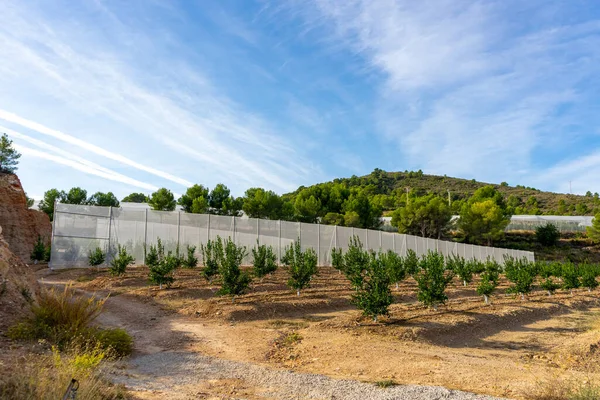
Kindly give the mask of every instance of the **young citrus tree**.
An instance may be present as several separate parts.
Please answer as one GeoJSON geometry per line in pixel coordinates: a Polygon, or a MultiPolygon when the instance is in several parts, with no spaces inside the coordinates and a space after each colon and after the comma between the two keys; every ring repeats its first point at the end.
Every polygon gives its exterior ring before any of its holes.
{"type": "Polygon", "coordinates": [[[541,263],[538,269],[538,273],[543,280],[540,283],[540,287],[547,292],[550,297],[555,291],[562,286],[553,278],[560,276],[561,267],[559,263],[541,263]]]}
{"type": "Polygon", "coordinates": [[[273,249],[271,246],[261,245],[257,241],[257,247],[252,249],[252,256],[253,272],[256,277],[261,278],[268,274],[273,273],[277,268],[277,258],[273,249]]]}
{"type": "Polygon", "coordinates": [[[285,266],[289,274],[289,278],[287,283],[289,287],[296,290],[299,297],[300,295],[300,291],[305,288],[308,287],[312,278],[317,272],[317,255],[314,250],[310,248],[302,252],[300,240],[299,239],[286,249],[284,257],[282,257],[282,262],[285,266]]]}
{"type": "Polygon", "coordinates": [[[117,256],[111,260],[109,271],[111,275],[118,276],[122,275],[125,273],[127,266],[133,264],[135,260],[133,256],[128,253],[126,247],[119,244],[118,247],[117,256]]]}
{"type": "Polygon", "coordinates": [[[332,248],[331,253],[332,267],[337,270],[340,274],[345,271],[345,267],[344,256],[343,252],[341,248],[332,248]]]}
{"type": "Polygon", "coordinates": [[[198,259],[195,254],[196,248],[196,246],[193,246],[187,245],[186,250],[186,257],[183,257],[181,261],[183,269],[184,268],[191,269],[195,268],[198,262],[198,259]]]}
{"type": "Polygon", "coordinates": [[[505,257],[505,274],[507,278],[513,285],[506,292],[520,294],[522,299],[524,299],[526,294],[531,292],[533,283],[536,275],[534,264],[525,259],[515,259],[511,257],[505,257]]]}
{"type": "Polygon", "coordinates": [[[419,271],[413,276],[417,282],[418,290],[417,299],[426,306],[431,307],[436,311],[438,305],[446,303],[447,297],[444,291],[455,275],[452,271],[447,271],[445,267],[445,261],[443,255],[439,253],[430,251],[428,254],[423,256],[419,262],[419,271]]]}
{"type": "Polygon", "coordinates": [[[588,288],[589,293],[599,285],[597,278],[600,274],[599,266],[595,264],[584,264],[582,267],[582,286],[588,288]]]}
{"type": "Polygon", "coordinates": [[[349,241],[348,249],[343,257],[343,272],[350,281],[353,288],[356,290],[362,286],[363,281],[364,271],[369,261],[369,253],[363,250],[363,245],[358,236],[353,236],[349,241]]]}
{"type": "Polygon", "coordinates": [[[244,258],[247,253],[246,247],[237,245],[228,237],[223,247],[223,253],[219,265],[219,273],[221,277],[221,289],[219,290],[219,294],[224,295],[232,295],[232,303],[235,299],[235,296],[243,293],[248,287],[251,280],[250,276],[245,272],[241,271],[240,267],[244,258]]]}
{"type": "Polygon", "coordinates": [[[573,293],[573,289],[577,289],[581,286],[580,277],[580,272],[578,267],[574,264],[570,262],[567,262],[562,265],[562,269],[561,274],[563,281],[563,289],[572,291],[573,293]]]}
{"type": "Polygon", "coordinates": [[[419,259],[414,250],[410,249],[408,249],[406,255],[404,259],[404,266],[407,273],[407,275],[413,276],[414,275],[418,272],[420,263],[419,264],[419,259]]]}
{"type": "Polygon", "coordinates": [[[484,297],[485,304],[489,304],[489,298],[497,286],[498,284],[501,266],[494,260],[489,259],[484,263],[480,263],[484,266],[484,270],[481,274],[481,280],[476,289],[478,294],[484,297]]]}
{"type": "Polygon", "coordinates": [[[223,255],[223,241],[218,235],[215,240],[208,240],[205,246],[203,243],[201,246],[201,251],[203,258],[204,269],[202,269],[202,273],[206,280],[211,284],[213,277],[219,273],[219,264],[221,259],[223,255]]]}
{"type": "Polygon", "coordinates": [[[149,269],[149,280],[151,283],[158,284],[160,289],[162,290],[162,286],[166,285],[168,289],[174,281],[173,272],[178,268],[180,264],[180,260],[178,256],[174,255],[170,252],[165,256],[159,257],[158,262],[152,265],[148,265],[149,269]]]}
{"type": "Polygon", "coordinates": [[[466,260],[462,258],[453,264],[453,272],[458,275],[463,282],[463,285],[466,286],[472,281],[473,277],[473,270],[472,268],[473,264],[470,260],[466,260]]]}
{"type": "Polygon", "coordinates": [[[389,253],[381,253],[377,255],[373,253],[369,255],[369,261],[365,268],[365,272],[362,284],[358,289],[357,293],[352,296],[352,301],[365,315],[373,318],[376,323],[379,315],[389,315],[389,306],[393,303],[393,298],[390,288],[391,280],[389,272],[389,263],[392,262],[389,253]]]}
{"type": "Polygon", "coordinates": [[[88,254],[88,262],[89,266],[94,267],[98,267],[104,263],[105,261],[105,255],[101,248],[100,247],[96,247],[94,251],[90,250],[88,254]]]}
{"type": "Polygon", "coordinates": [[[392,283],[395,283],[397,291],[399,288],[399,283],[405,279],[407,274],[406,271],[403,258],[400,255],[390,250],[385,253],[380,253],[378,257],[382,264],[384,269],[386,270],[392,283]]]}

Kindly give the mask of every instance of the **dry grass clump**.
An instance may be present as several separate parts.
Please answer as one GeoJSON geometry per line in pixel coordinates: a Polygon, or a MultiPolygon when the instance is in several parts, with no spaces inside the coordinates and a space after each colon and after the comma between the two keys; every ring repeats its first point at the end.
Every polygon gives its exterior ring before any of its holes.
{"type": "Polygon", "coordinates": [[[563,378],[555,377],[553,378],[537,382],[536,385],[524,396],[529,400],[600,400],[600,385],[587,380],[582,381],[574,378],[563,378]]]}

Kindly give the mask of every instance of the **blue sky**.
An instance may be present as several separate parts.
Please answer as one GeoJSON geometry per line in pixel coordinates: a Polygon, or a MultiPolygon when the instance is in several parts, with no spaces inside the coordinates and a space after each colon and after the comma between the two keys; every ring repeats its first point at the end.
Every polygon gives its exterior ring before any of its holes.
{"type": "Polygon", "coordinates": [[[28,194],[38,197],[49,188],[85,187],[89,192],[113,191],[119,198],[133,191],[151,192],[161,186],[180,194],[193,182],[211,186],[223,181],[238,196],[248,187],[259,186],[283,193],[305,185],[340,177],[367,174],[377,167],[389,171],[422,169],[426,173],[530,186],[568,193],[570,180],[575,193],[600,190],[600,4],[594,0],[543,1],[391,0],[163,1],[37,1],[3,0],[0,6],[0,132],[7,132],[23,155],[18,173],[28,194]]]}

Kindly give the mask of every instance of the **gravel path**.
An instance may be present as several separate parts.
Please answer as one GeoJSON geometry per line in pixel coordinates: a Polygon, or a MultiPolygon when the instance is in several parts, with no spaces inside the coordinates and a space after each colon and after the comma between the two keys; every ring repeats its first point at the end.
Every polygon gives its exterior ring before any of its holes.
{"type": "MultiPolygon", "coordinates": [[[[230,379],[238,379],[250,385],[260,388],[260,398],[289,399],[327,399],[362,400],[371,399],[376,400],[409,399],[415,400],[436,399],[468,400],[499,399],[495,397],[478,395],[432,386],[401,385],[382,389],[371,384],[350,380],[340,380],[319,375],[276,370],[254,364],[230,361],[201,355],[195,353],[175,351],[168,351],[147,355],[141,355],[131,360],[127,376],[117,375],[114,380],[134,390],[156,391],[168,394],[169,398],[176,399],[202,398],[189,393],[182,392],[182,388],[195,386],[203,381],[230,379]]],[[[244,398],[242,397],[226,397],[230,398],[244,398]]]]}

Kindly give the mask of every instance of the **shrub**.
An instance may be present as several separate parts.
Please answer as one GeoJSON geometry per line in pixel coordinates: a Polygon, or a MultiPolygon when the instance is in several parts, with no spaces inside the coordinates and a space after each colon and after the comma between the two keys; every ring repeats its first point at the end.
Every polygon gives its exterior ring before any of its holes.
{"type": "Polygon", "coordinates": [[[49,245],[45,247],[44,258],[44,262],[50,262],[51,256],[51,246],[49,243],[49,245]]]}
{"type": "Polygon", "coordinates": [[[373,254],[369,255],[369,261],[365,268],[365,275],[363,279],[361,287],[358,288],[357,293],[352,296],[352,302],[361,310],[365,316],[371,316],[376,323],[379,315],[389,315],[389,307],[394,300],[389,287],[391,282],[389,271],[386,267],[386,263],[390,263],[393,257],[386,253],[377,255],[373,254]]]}
{"type": "Polygon", "coordinates": [[[463,285],[466,286],[471,282],[472,282],[473,276],[472,264],[471,260],[460,259],[453,263],[453,272],[458,275],[463,282],[463,285]]]}
{"type": "MultiPolygon", "coordinates": [[[[150,249],[149,250],[145,255],[145,263],[148,267],[157,266],[159,261],[159,254],[156,246],[150,245],[150,249]]],[[[159,241],[160,243],[160,239],[158,239],[159,241]]],[[[146,249],[143,250],[146,251],[146,249]]]]}
{"type": "Polygon", "coordinates": [[[252,262],[254,275],[261,278],[268,274],[273,273],[277,268],[277,263],[276,265],[277,258],[271,246],[261,245],[257,242],[257,247],[252,249],[252,253],[253,257],[252,262]]]}
{"type": "Polygon", "coordinates": [[[486,268],[485,263],[475,259],[472,259],[467,262],[470,264],[470,269],[473,274],[480,274],[485,271],[486,268]]]}
{"type": "Polygon", "coordinates": [[[32,259],[36,265],[39,261],[43,261],[45,258],[45,254],[46,248],[41,238],[38,234],[38,238],[34,246],[31,256],[31,261],[32,259]]]}
{"type": "Polygon", "coordinates": [[[164,284],[169,288],[174,281],[172,274],[179,266],[180,264],[180,259],[175,255],[173,255],[169,252],[166,256],[160,258],[156,265],[149,266],[149,280],[151,283],[158,284],[161,291],[164,284]]]}
{"type": "Polygon", "coordinates": [[[582,276],[581,282],[582,286],[588,288],[588,292],[594,289],[599,285],[596,279],[600,272],[597,265],[585,264],[582,267],[582,273],[581,278],[582,276]]]}
{"type": "Polygon", "coordinates": [[[363,280],[363,273],[369,261],[369,253],[363,250],[363,246],[358,236],[353,236],[349,241],[348,249],[343,258],[343,271],[344,273],[351,283],[352,287],[356,290],[362,286],[363,280]]]}
{"type": "Polygon", "coordinates": [[[561,275],[563,280],[563,289],[568,290],[578,289],[581,285],[580,278],[580,272],[578,267],[574,264],[570,262],[567,262],[562,265],[561,275]]]}
{"type": "Polygon", "coordinates": [[[96,247],[96,249],[88,253],[88,262],[89,266],[93,267],[97,267],[105,262],[105,255],[101,248],[100,247],[96,247]]]}
{"type": "Polygon", "coordinates": [[[430,252],[423,256],[419,262],[419,271],[413,276],[417,282],[418,290],[417,298],[426,306],[430,306],[437,310],[437,304],[444,304],[447,299],[445,292],[446,287],[452,280],[454,276],[453,272],[445,269],[444,257],[440,253],[434,252],[430,252]]]}
{"type": "Polygon", "coordinates": [[[110,351],[113,356],[122,357],[130,355],[133,350],[133,338],[124,329],[118,328],[112,329],[96,329],[93,335],[95,340],[103,350],[104,349],[110,351]]]}
{"type": "Polygon", "coordinates": [[[399,287],[399,282],[403,281],[406,277],[406,271],[402,257],[390,250],[385,253],[380,254],[379,257],[383,265],[383,267],[387,272],[389,276],[391,283],[395,283],[397,290],[399,287]]]}
{"type": "Polygon", "coordinates": [[[345,271],[344,257],[343,252],[341,248],[332,248],[331,253],[332,267],[337,270],[338,270],[340,274],[345,271]]]}
{"type": "Polygon", "coordinates": [[[251,280],[250,276],[246,272],[242,272],[240,268],[243,259],[247,253],[246,247],[236,245],[231,239],[227,239],[224,246],[224,252],[219,267],[219,273],[222,279],[221,288],[218,294],[225,295],[232,295],[232,301],[234,301],[236,295],[241,294],[247,289],[251,280]]]}
{"type": "Polygon", "coordinates": [[[488,258],[485,263],[481,263],[485,268],[481,276],[481,280],[477,288],[477,293],[483,296],[486,304],[489,304],[489,297],[493,292],[498,284],[499,276],[501,267],[496,261],[488,258]]]}
{"type": "Polygon", "coordinates": [[[300,291],[305,288],[308,287],[312,278],[317,272],[317,255],[314,250],[310,248],[302,252],[300,240],[299,239],[286,249],[282,262],[285,266],[290,276],[287,283],[290,288],[296,289],[298,297],[300,295],[300,291]]]}
{"type": "Polygon", "coordinates": [[[195,255],[196,247],[194,246],[190,246],[188,245],[186,249],[187,255],[187,257],[183,258],[181,262],[183,268],[191,269],[195,268],[198,262],[198,260],[196,256],[195,255]]]}
{"type": "Polygon", "coordinates": [[[109,271],[111,275],[115,276],[119,276],[125,273],[127,266],[128,266],[134,263],[134,257],[128,253],[126,247],[122,246],[119,243],[118,248],[117,256],[111,261],[109,271]]]}
{"type": "Polygon", "coordinates": [[[548,224],[541,226],[537,226],[535,234],[536,239],[541,245],[546,246],[555,246],[560,238],[560,233],[558,229],[555,225],[551,223],[546,223],[548,224]]]}
{"type": "Polygon", "coordinates": [[[531,292],[531,288],[536,275],[534,266],[525,259],[515,259],[511,257],[505,257],[505,274],[507,278],[514,285],[508,289],[507,292],[521,294],[523,300],[525,295],[531,292]]]}
{"type": "Polygon", "coordinates": [[[555,291],[561,287],[560,283],[555,282],[551,276],[547,276],[540,284],[540,286],[542,289],[547,291],[549,296],[551,296],[555,291]]]}
{"type": "Polygon", "coordinates": [[[408,249],[407,252],[406,256],[404,259],[404,263],[405,269],[408,275],[412,276],[416,274],[418,272],[420,263],[419,264],[419,259],[416,254],[416,252],[411,249],[408,249]]]}
{"type": "Polygon", "coordinates": [[[223,244],[221,239],[222,238],[218,237],[214,240],[208,240],[205,246],[203,243],[201,246],[201,252],[203,257],[203,261],[204,267],[202,271],[203,276],[210,282],[212,281],[212,277],[218,274],[219,270],[219,262],[222,257],[223,251],[223,244]]]}

